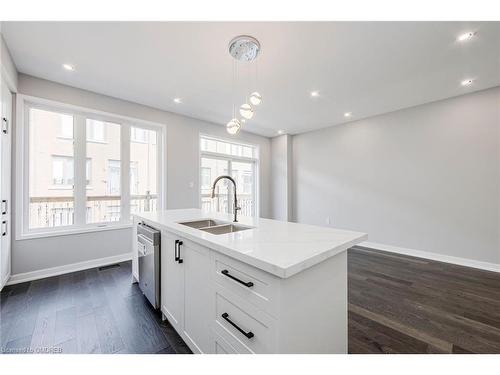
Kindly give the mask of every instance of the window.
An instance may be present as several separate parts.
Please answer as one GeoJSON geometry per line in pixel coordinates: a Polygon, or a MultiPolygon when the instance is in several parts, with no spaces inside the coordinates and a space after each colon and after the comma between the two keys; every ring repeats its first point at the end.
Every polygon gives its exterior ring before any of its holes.
{"type": "Polygon", "coordinates": [[[87,119],[86,122],[86,136],[88,142],[101,142],[101,143],[106,141],[106,130],[108,123],[102,121],[87,119]]]}
{"type": "Polygon", "coordinates": [[[57,156],[52,156],[52,175],[53,185],[60,186],[68,186],[73,185],[73,157],[57,156]]]}
{"type": "Polygon", "coordinates": [[[108,115],[49,101],[20,95],[19,97],[23,110],[17,139],[19,148],[25,155],[27,169],[20,174],[19,181],[24,187],[25,196],[19,195],[18,208],[22,215],[18,215],[18,238],[50,235],[63,231],[76,232],[104,226],[130,223],[131,213],[156,210],[160,205],[161,178],[162,154],[162,126],[108,115]],[[132,141],[132,133],[136,138],[142,142],[132,141]]]}
{"type": "Polygon", "coordinates": [[[227,180],[220,181],[217,185],[214,199],[210,198],[212,184],[216,177],[224,174],[232,176],[236,180],[238,204],[241,208],[241,214],[247,216],[254,216],[258,215],[257,206],[257,188],[258,147],[214,138],[203,135],[200,139],[200,149],[201,153],[200,170],[201,208],[208,211],[227,212],[232,212],[233,207],[232,186],[227,180]]]}
{"type": "Polygon", "coordinates": [[[28,160],[29,164],[28,179],[28,201],[29,219],[27,224],[30,229],[49,228],[71,225],[74,223],[74,196],[73,191],[74,177],[74,167],[73,163],[74,151],[73,143],[60,138],[63,128],[68,136],[73,128],[74,117],[68,114],[37,108],[30,108],[28,112],[28,160]],[[65,190],[53,189],[54,186],[58,187],[65,186],[65,190]]]}
{"type": "MultiPolygon", "coordinates": [[[[54,186],[54,188],[62,188],[66,187],[71,188],[74,183],[74,166],[73,157],[52,155],[52,183],[54,186]]],[[[91,160],[87,158],[86,163],[86,184],[90,186],[91,170],[91,160]]]]}
{"type": "Polygon", "coordinates": [[[135,127],[132,127],[131,130],[131,136],[130,138],[132,142],[145,143],[147,142],[148,130],[135,127]]]}
{"type": "Polygon", "coordinates": [[[60,138],[69,139],[73,139],[73,117],[69,115],[60,114],[60,131],[59,136],[60,138]]]}
{"type": "Polygon", "coordinates": [[[130,181],[131,203],[131,213],[156,211],[158,194],[158,163],[157,132],[152,130],[135,127],[131,127],[130,160],[130,181]],[[137,142],[132,139],[133,134],[140,137],[145,142],[137,142]]]}

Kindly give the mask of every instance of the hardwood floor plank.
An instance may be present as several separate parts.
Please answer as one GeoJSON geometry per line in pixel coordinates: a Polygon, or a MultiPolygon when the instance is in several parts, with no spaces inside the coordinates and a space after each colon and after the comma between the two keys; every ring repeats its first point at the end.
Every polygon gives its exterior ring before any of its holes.
{"type": "Polygon", "coordinates": [[[114,317],[109,307],[107,306],[101,306],[94,310],[96,320],[97,332],[99,337],[101,352],[107,354],[117,353],[124,349],[125,345],[122,338],[114,317]]]}
{"type": "Polygon", "coordinates": [[[92,313],[85,315],[77,317],[76,324],[77,341],[78,353],[83,354],[95,354],[101,352],[99,340],[96,326],[95,317],[93,311],[92,313]]]}
{"type": "Polygon", "coordinates": [[[500,275],[496,273],[374,250],[355,247],[348,251],[349,318],[349,340],[354,339],[353,344],[349,346],[351,352],[381,352],[380,348],[370,344],[381,334],[388,335],[396,339],[394,332],[387,331],[387,327],[428,344],[425,352],[420,345],[421,353],[454,352],[500,353],[500,339],[498,335],[498,325],[500,321],[500,275]],[[353,312],[382,325],[370,327],[376,331],[361,330],[353,312]],[[358,336],[369,332],[368,339],[358,336]]]}
{"type": "Polygon", "coordinates": [[[56,345],[64,343],[71,340],[76,340],[77,333],[76,332],[76,328],[77,312],[76,307],[73,306],[57,311],[56,316],[55,333],[54,342],[56,345]]]}

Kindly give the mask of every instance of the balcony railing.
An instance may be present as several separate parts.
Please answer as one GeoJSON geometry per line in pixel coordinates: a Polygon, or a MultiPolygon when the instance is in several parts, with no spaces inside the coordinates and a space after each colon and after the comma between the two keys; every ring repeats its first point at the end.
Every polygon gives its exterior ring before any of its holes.
{"type": "MultiPolygon", "coordinates": [[[[29,222],[30,228],[43,228],[70,225],[74,224],[74,197],[30,197],[29,222]]],[[[121,196],[88,196],[86,204],[86,222],[90,223],[111,222],[120,220],[120,212],[121,196]]],[[[157,209],[157,194],[147,194],[145,195],[131,195],[130,208],[131,213],[154,211],[157,209]]]]}
{"type": "MultiPolygon", "coordinates": [[[[208,211],[212,211],[219,212],[228,213],[232,212],[232,206],[230,211],[228,208],[229,200],[228,194],[216,194],[215,198],[211,198],[211,194],[202,194],[201,197],[202,209],[208,211]]],[[[241,208],[240,215],[247,216],[254,216],[254,202],[252,194],[238,194],[238,204],[241,208]]]]}

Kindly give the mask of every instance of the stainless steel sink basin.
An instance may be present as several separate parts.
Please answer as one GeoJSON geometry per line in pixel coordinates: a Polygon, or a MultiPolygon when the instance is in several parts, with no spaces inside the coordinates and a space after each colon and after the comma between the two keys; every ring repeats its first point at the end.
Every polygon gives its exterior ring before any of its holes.
{"type": "Polygon", "coordinates": [[[217,226],[218,225],[223,225],[228,224],[227,222],[210,219],[205,219],[203,220],[192,221],[186,222],[184,222],[178,223],[192,228],[198,229],[217,226]]]}
{"type": "Polygon", "coordinates": [[[217,235],[231,233],[245,230],[253,228],[237,224],[233,224],[228,222],[210,219],[206,219],[202,220],[183,222],[178,223],[192,228],[197,229],[213,234],[217,235]]]}
{"type": "Polygon", "coordinates": [[[230,233],[251,229],[250,227],[243,226],[232,224],[227,224],[223,225],[220,225],[211,227],[199,228],[200,230],[213,234],[217,235],[230,233]]]}

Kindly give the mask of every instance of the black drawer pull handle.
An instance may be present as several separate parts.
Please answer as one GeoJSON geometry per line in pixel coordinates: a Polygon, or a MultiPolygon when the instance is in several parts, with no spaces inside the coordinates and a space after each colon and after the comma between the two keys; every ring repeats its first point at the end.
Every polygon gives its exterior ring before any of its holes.
{"type": "Polygon", "coordinates": [[[177,263],[179,259],[178,252],[178,246],[179,240],[175,240],[174,255],[174,259],[177,263]]]}
{"type": "Polygon", "coordinates": [[[5,221],[2,221],[2,236],[6,236],[7,234],[7,221],[3,220],[5,221]]]}
{"type": "Polygon", "coordinates": [[[3,215],[7,214],[8,208],[7,200],[2,200],[2,213],[3,215]]]}
{"type": "Polygon", "coordinates": [[[241,280],[230,274],[228,270],[224,269],[226,270],[222,270],[221,273],[226,276],[250,288],[250,287],[254,286],[254,283],[252,282],[245,282],[241,280]]]}
{"type": "Polygon", "coordinates": [[[247,332],[246,332],[243,330],[237,325],[229,319],[229,317],[228,313],[224,313],[221,315],[223,319],[224,319],[246,337],[249,339],[250,339],[255,336],[254,335],[251,331],[247,332]]]}
{"type": "Polygon", "coordinates": [[[176,244],[178,250],[177,257],[176,259],[178,263],[183,263],[183,259],[180,258],[181,254],[180,249],[181,251],[181,245],[183,245],[183,241],[177,240],[176,241],[177,246],[176,244]]]}

